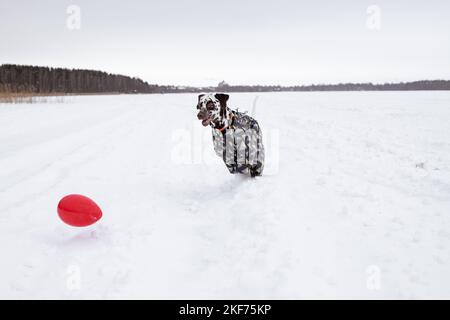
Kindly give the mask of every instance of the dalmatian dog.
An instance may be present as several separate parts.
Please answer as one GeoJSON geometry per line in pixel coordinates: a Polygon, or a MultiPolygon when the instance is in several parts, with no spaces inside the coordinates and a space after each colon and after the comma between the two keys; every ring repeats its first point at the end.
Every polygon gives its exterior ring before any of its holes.
{"type": "Polygon", "coordinates": [[[215,153],[222,158],[230,173],[234,174],[238,173],[253,177],[262,175],[264,167],[264,148],[262,140],[262,134],[257,121],[245,113],[230,109],[227,104],[230,95],[221,93],[208,93],[206,94],[200,94],[198,98],[197,108],[198,112],[197,116],[203,126],[210,126],[212,129],[212,136],[215,153]]]}

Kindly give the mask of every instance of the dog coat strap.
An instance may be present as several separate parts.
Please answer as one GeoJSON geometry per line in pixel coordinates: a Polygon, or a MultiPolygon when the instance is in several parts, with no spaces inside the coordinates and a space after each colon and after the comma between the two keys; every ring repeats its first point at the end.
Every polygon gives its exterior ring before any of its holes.
{"type": "Polygon", "coordinates": [[[226,160],[226,150],[227,144],[225,131],[220,131],[222,132],[223,142],[223,160],[226,164],[227,161],[226,160]]]}

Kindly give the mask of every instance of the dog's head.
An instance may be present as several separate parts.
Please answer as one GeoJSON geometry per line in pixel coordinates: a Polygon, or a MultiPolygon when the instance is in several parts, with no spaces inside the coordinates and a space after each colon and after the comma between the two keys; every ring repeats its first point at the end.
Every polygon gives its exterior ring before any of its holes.
{"type": "Polygon", "coordinates": [[[197,115],[198,119],[202,121],[202,125],[205,126],[211,125],[214,128],[218,128],[223,127],[227,124],[229,111],[226,103],[230,95],[219,93],[200,94],[198,98],[197,110],[199,110],[197,115]]]}

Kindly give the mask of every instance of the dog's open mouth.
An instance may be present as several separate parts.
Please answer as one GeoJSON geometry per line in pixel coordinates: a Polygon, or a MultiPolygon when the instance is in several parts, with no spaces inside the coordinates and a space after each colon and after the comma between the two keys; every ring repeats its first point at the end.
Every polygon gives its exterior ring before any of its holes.
{"type": "Polygon", "coordinates": [[[208,126],[211,122],[211,117],[209,117],[207,118],[202,120],[202,125],[204,126],[208,126]]]}

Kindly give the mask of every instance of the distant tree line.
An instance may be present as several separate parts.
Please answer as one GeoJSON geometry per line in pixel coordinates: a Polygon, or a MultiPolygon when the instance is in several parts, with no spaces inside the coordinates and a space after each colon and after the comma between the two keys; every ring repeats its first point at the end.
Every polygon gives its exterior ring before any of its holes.
{"type": "Polygon", "coordinates": [[[41,94],[64,93],[150,93],[159,92],[164,89],[156,85],[151,85],[140,79],[98,71],[88,70],[70,69],[27,66],[6,64],[0,66],[0,92],[19,93],[36,93],[41,94]]]}
{"type": "Polygon", "coordinates": [[[329,84],[294,86],[288,86],[270,85],[266,86],[260,85],[229,85],[223,81],[216,86],[204,87],[184,87],[166,86],[165,88],[166,92],[188,92],[192,93],[205,92],[298,92],[321,91],[408,91],[431,90],[450,90],[450,81],[444,80],[426,80],[422,81],[378,84],[366,83],[351,83],[329,84]]]}
{"type": "Polygon", "coordinates": [[[0,66],[0,92],[17,93],[36,93],[41,94],[66,93],[176,93],[189,92],[193,93],[204,92],[266,92],[289,91],[295,92],[316,91],[400,91],[433,90],[450,90],[450,81],[444,80],[429,80],[409,82],[377,84],[367,83],[349,83],[294,86],[286,86],[272,85],[268,86],[254,85],[230,85],[223,81],[216,86],[204,87],[192,87],[149,84],[141,79],[98,71],[90,70],[55,68],[5,64],[0,66]]]}
{"type": "Polygon", "coordinates": [[[378,84],[366,83],[351,83],[329,84],[294,86],[262,86],[258,85],[252,86],[237,86],[229,85],[223,81],[214,89],[214,91],[233,92],[262,92],[285,91],[399,91],[422,90],[450,90],[450,81],[442,80],[426,80],[422,81],[378,84]]]}

